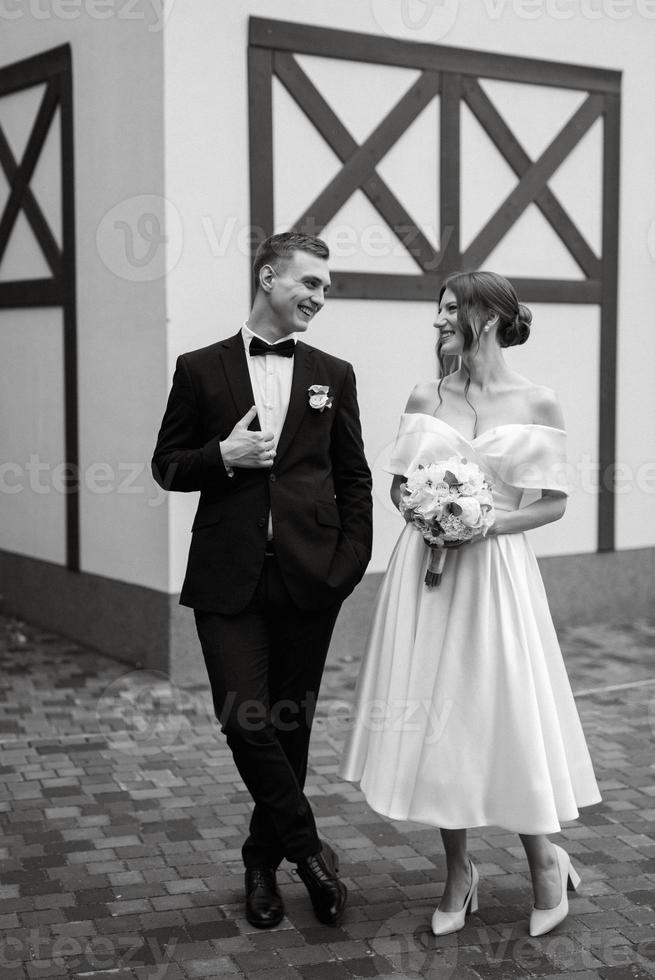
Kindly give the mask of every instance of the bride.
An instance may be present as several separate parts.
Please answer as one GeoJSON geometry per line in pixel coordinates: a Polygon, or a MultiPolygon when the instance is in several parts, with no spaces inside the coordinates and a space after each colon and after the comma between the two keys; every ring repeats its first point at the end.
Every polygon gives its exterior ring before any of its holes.
{"type": "Polygon", "coordinates": [[[568,915],[567,886],[575,888],[580,880],[566,852],[547,837],[578,816],[578,808],[599,802],[600,797],[536,560],[524,531],[561,519],[566,507],[565,444],[562,414],[554,393],[525,379],[507,366],[502,349],[527,341],[532,317],[506,278],[479,270],[451,275],[441,289],[437,321],[442,379],[415,387],[402,418],[389,469],[394,475],[391,496],[398,507],[401,485],[417,463],[437,462],[455,454],[479,465],[494,485],[495,522],[488,533],[449,550],[440,586],[432,589],[423,584],[430,551],[417,528],[408,522],[399,538],[381,586],[357,689],[354,719],[345,746],[339,775],[359,784],[371,808],[387,817],[439,826],[445,850],[447,875],[443,894],[431,921],[434,934],[441,935],[462,929],[467,912],[477,911],[479,874],[467,854],[467,828],[494,825],[519,833],[528,860],[534,893],[529,932],[534,936],[548,932],[568,915]],[[445,375],[444,362],[458,360],[459,369],[445,375]]]}

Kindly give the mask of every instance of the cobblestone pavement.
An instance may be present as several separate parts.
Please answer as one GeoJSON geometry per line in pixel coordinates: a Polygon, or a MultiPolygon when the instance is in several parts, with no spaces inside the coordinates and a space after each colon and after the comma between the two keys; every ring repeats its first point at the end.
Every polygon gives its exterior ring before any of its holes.
{"type": "Polygon", "coordinates": [[[444,861],[436,830],[388,821],[370,812],[356,788],[337,779],[336,770],[358,666],[347,657],[328,661],[313,742],[308,787],[322,835],[338,849],[351,900],[341,926],[330,928],[316,922],[302,884],[285,864],[279,876],[288,914],[280,927],[267,933],[251,928],[243,915],[240,849],[250,805],[213,718],[205,686],[173,686],[164,676],[128,668],[63,639],[6,618],[0,620],[0,820],[0,978],[90,977],[99,980],[179,980],[246,977],[256,980],[347,980],[353,977],[393,977],[468,980],[535,977],[563,980],[647,978],[655,976],[655,792],[653,781],[655,690],[652,657],[655,622],[566,630],[561,640],[604,799],[560,835],[583,879],[567,920],[549,936],[532,940],[526,931],[532,893],[518,838],[493,827],[471,833],[471,851],[481,873],[480,908],[459,934],[436,940],[428,926],[443,885],[444,861]]]}

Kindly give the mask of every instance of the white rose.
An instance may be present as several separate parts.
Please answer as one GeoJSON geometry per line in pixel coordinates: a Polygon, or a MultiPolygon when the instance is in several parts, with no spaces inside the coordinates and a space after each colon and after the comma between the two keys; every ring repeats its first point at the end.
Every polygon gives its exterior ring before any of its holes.
{"type": "Polygon", "coordinates": [[[333,400],[329,393],[329,386],[316,384],[310,386],[308,390],[309,398],[309,405],[312,409],[323,412],[325,408],[331,408],[333,400]]]}
{"type": "Polygon", "coordinates": [[[420,515],[428,522],[435,519],[440,520],[444,509],[443,503],[435,498],[433,497],[420,505],[417,509],[420,515]]]}
{"type": "Polygon", "coordinates": [[[422,487],[418,487],[409,491],[404,498],[406,505],[413,509],[421,507],[423,504],[427,504],[432,500],[433,496],[429,488],[422,487]]]}
{"type": "Polygon", "coordinates": [[[480,505],[474,497],[459,497],[453,509],[459,508],[460,512],[458,515],[463,524],[470,528],[477,528],[481,526],[482,520],[482,513],[480,505]]]}

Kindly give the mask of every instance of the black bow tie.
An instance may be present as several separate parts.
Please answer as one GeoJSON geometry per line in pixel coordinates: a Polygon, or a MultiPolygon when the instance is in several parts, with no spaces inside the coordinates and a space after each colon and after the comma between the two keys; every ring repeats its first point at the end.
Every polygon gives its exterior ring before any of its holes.
{"type": "Polygon", "coordinates": [[[255,335],[250,342],[249,351],[250,356],[271,354],[286,357],[293,357],[295,350],[295,340],[289,339],[273,344],[269,344],[255,335]]]}

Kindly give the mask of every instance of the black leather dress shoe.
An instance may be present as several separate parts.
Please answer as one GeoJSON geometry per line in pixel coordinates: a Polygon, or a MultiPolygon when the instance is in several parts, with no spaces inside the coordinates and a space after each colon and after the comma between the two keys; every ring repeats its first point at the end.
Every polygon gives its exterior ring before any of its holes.
{"type": "Polygon", "coordinates": [[[275,870],[267,867],[246,868],[245,875],[246,907],[246,918],[251,925],[260,928],[270,928],[279,924],[284,916],[284,908],[283,901],[277,886],[275,870]]]}
{"type": "Polygon", "coordinates": [[[322,924],[337,925],[347,904],[347,887],[338,879],[338,858],[330,846],[323,841],[321,852],[297,863],[297,872],[308,890],[316,916],[322,924]]]}

